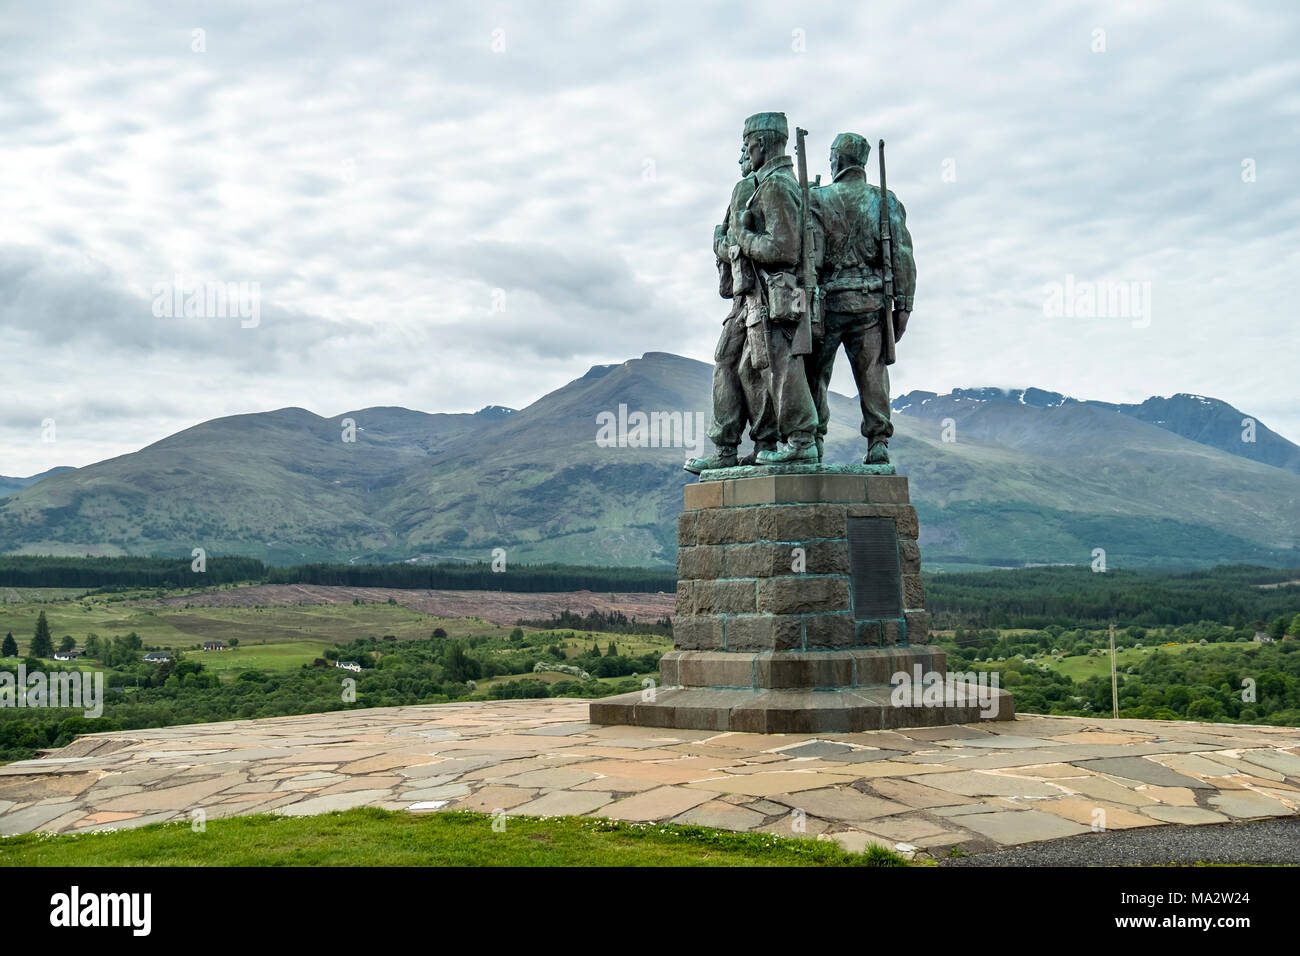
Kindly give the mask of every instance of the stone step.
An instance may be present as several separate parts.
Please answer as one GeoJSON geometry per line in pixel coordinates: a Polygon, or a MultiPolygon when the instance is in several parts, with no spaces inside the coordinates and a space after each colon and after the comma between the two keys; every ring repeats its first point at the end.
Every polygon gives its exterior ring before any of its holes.
{"type": "Polygon", "coordinates": [[[737,652],[676,650],[666,653],[660,661],[660,673],[663,686],[726,687],[760,689],[850,688],[864,685],[887,684],[900,671],[919,683],[924,675],[937,674],[942,677],[947,673],[945,650],[922,645],[804,652],[737,652]]]}
{"type": "MultiPolygon", "coordinates": [[[[1014,720],[1014,702],[1007,690],[983,687],[985,707],[972,702],[931,705],[896,705],[895,688],[885,683],[858,687],[820,690],[808,689],[660,688],[651,693],[635,692],[595,701],[590,704],[590,717],[593,723],[750,733],[836,733],[973,723],[983,720],[1014,720]]],[[[976,699],[974,685],[966,685],[972,701],[976,699]]]]}

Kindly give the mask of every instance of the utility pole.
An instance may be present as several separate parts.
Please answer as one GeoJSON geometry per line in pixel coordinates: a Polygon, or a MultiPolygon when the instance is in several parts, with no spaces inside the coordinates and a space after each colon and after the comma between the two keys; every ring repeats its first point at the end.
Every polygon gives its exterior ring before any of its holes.
{"type": "Polygon", "coordinates": [[[1115,640],[1115,626],[1112,621],[1109,626],[1110,663],[1112,691],[1113,715],[1115,719],[1119,718],[1118,698],[1117,687],[1117,670],[1115,640]]]}

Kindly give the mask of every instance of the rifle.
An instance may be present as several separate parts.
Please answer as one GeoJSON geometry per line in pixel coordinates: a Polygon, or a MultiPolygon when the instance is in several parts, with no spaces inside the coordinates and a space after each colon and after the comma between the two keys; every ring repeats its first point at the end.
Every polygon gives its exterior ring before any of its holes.
{"type": "Polygon", "coordinates": [[[884,140],[880,138],[878,146],[881,197],[880,204],[880,231],[883,263],[882,267],[883,295],[882,357],[885,365],[895,364],[896,358],[896,347],[894,323],[892,244],[890,229],[891,215],[886,179],[884,140]]]}
{"type": "Polygon", "coordinates": [[[799,264],[799,279],[802,290],[802,316],[795,339],[795,354],[806,354],[811,352],[812,341],[820,338],[820,316],[818,312],[817,290],[814,260],[813,233],[805,140],[807,130],[796,127],[796,149],[798,160],[798,175],[801,194],[800,223],[801,250],[799,264]]]}

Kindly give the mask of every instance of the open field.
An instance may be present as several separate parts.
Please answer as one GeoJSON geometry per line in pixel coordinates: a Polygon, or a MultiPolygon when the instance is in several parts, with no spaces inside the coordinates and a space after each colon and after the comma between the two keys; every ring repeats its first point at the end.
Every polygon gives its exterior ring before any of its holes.
{"type": "MultiPolygon", "coordinates": [[[[1110,677],[1109,650],[1104,650],[1095,657],[1079,656],[1066,657],[1058,661],[1050,657],[1041,657],[1037,659],[1039,663],[1079,682],[1091,677],[1110,677]]],[[[1139,666],[1156,648],[1149,647],[1117,649],[1117,666],[1121,673],[1129,666],[1139,666]]],[[[1201,645],[1192,642],[1159,647],[1160,652],[1179,654],[1201,645]]],[[[1201,649],[1212,652],[1214,648],[1241,648],[1238,643],[1218,645],[1207,645],[1201,649]]]]}
{"type": "Polygon", "coordinates": [[[305,640],[285,644],[244,645],[222,652],[190,652],[186,659],[201,661],[205,670],[223,675],[237,674],[247,670],[257,670],[269,673],[283,673],[295,670],[321,656],[331,643],[305,640]]]}
{"type": "Polygon", "coordinates": [[[39,613],[45,611],[56,644],[65,635],[71,635],[80,647],[91,632],[106,637],[137,633],[145,645],[185,650],[208,640],[239,640],[241,648],[306,641],[314,645],[344,643],[363,637],[391,635],[404,640],[426,638],[440,626],[453,638],[481,635],[499,636],[509,630],[478,617],[450,618],[423,613],[398,604],[353,604],[349,601],[298,606],[187,606],[193,597],[184,596],[169,604],[112,601],[99,596],[54,604],[38,603],[0,604],[0,635],[11,632],[25,651],[39,613]]]}
{"type": "Polygon", "coordinates": [[[37,603],[73,600],[86,593],[87,588],[67,588],[9,587],[0,587],[0,602],[7,603],[37,603]]]}
{"type": "Polygon", "coordinates": [[[151,606],[266,607],[350,604],[354,601],[385,603],[391,600],[420,614],[448,618],[479,618],[495,624],[512,626],[520,619],[543,620],[567,610],[581,615],[594,611],[605,613],[617,611],[642,621],[655,621],[674,612],[675,593],[614,593],[583,591],[565,592],[526,592],[467,590],[428,590],[310,585],[258,585],[147,599],[141,602],[151,606]]]}

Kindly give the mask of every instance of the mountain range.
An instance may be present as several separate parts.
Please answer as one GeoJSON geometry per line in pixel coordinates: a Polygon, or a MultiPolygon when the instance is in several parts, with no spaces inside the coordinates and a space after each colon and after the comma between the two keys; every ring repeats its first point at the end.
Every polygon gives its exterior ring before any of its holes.
{"type": "MultiPolygon", "coordinates": [[[[297,407],[221,418],[181,431],[136,452],[87,466],[14,481],[22,485],[0,499],[0,553],[188,555],[198,545],[211,554],[241,553],[271,562],[485,560],[504,547],[508,561],[622,565],[671,565],[675,557],[675,525],[688,475],[680,463],[698,450],[708,418],[711,365],[663,352],[596,368],[517,412],[495,405],[471,414],[432,414],[395,407],[366,408],[326,418],[297,407]]],[[[1152,399],[1134,406],[1082,401],[1037,388],[1007,391],[982,388],[909,393],[896,399],[891,455],[909,484],[921,519],[922,553],[929,567],[977,567],[1051,563],[1088,564],[1101,547],[1109,566],[1197,566],[1231,561],[1300,566],[1300,448],[1225,402],[1192,394],[1152,399]]],[[[856,400],[832,394],[827,461],[857,461],[864,452],[856,400]]]]}

